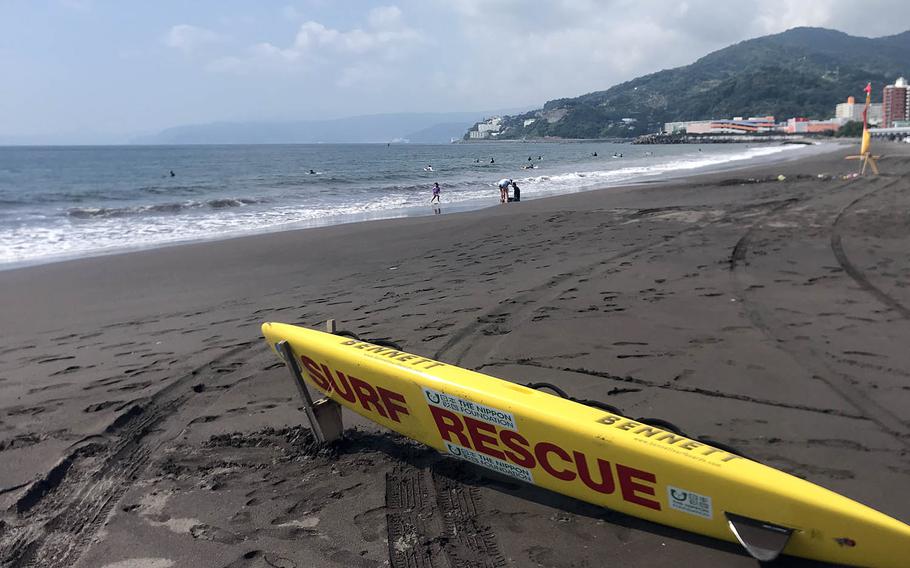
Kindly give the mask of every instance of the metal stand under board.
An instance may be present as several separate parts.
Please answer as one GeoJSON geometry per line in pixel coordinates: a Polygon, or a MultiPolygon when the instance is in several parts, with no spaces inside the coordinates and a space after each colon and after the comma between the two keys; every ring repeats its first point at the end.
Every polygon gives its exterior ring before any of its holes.
{"type": "MultiPolygon", "coordinates": [[[[328,443],[340,439],[343,433],[343,426],[340,405],[327,397],[313,402],[298,362],[291,346],[287,341],[281,341],[276,346],[282,355],[291,373],[293,380],[304,403],[304,408],[310,423],[311,428],[317,441],[321,443],[328,443]]],[[[327,320],[327,330],[330,334],[335,332],[335,320],[327,320]]]]}

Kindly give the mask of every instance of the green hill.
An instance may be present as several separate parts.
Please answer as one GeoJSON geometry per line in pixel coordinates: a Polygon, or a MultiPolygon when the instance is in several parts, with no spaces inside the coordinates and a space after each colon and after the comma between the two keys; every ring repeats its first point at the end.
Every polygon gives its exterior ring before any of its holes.
{"type": "Polygon", "coordinates": [[[599,91],[572,98],[558,99],[547,102],[542,109],[504,118],[501,139],[538,138],[542,137],[581,138],[631,137],[659,131],[665,122],[684,120],[772,115],[780,119],[796,116],[821,119],[833,116],[835,105],[851,94],[861,101],[865,85],[870,81],[879,99],[882,87],[901,75],[910,74],[910,31],[892,36],[877,38],[854,37],[838,31],[819,28],[795,28],[782,33],[744,41],[712,53],[687,66],[657,72],[599,91]]]}

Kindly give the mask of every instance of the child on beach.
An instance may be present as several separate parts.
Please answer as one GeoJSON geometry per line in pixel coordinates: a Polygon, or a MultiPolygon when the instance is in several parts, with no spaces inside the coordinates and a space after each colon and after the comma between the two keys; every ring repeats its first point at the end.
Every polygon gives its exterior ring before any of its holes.
{"type": "Polygon", "coordinates": [[[440,204],[440,195],[441,189],[438,182],[434,182],[434,186],[432,190],[432,194],[431,203],[440,204]]]}

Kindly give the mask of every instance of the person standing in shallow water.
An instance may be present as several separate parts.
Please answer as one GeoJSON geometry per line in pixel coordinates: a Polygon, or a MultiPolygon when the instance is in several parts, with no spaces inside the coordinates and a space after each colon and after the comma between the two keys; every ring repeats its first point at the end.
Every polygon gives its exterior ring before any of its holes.
{"type": "Polygon", "coordinates": [[[441,189],[438,182],[434,182],[434,186],[432,192],[431,204],[440,204],[440,197],[441,189]]]}
{"type": "Polygon", "coordinates": [[[501,203],[508,203],[508,193],[509,187],[513,182],[511,178],[505,178],[499,181],[498,185],[500,192],[501,203]]]}

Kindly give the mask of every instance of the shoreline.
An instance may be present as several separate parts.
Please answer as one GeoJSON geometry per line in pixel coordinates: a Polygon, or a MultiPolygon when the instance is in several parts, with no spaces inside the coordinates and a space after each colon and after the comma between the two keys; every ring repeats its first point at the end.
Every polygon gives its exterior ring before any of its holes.
{"type": "MultiPolygon", "coordinates": [[[[58,263],[76,261],[83,259],[133,253],[172,247],[241,239],[254,236],[335,226],[397,219],[435,216],[433,210],[421,211],[414,209],[393,209],[370,214],[366,213],[340,217],[331,217],[258,230],[243,230],[235,234],[227,233],[201,238],[180,239],[158,243],[113,248],[109,250],[98,250],[0,264],[0,272],[58,263]]],[[[807,156],[773,155],[730,161],[698,168],[694,171],[682,169],[659,174],[658,179],[647,179],[636,182],[621,181],[614,185],[608,184],[596,186],[576,192],[553,194],[536,197],[532,194],[526,194],[524,201],[555,198],[576,193],[586,193],[652,185],[677,183],[693,178],[743,170],[755,169],[779,163],[783,164],[817,155],[835,152],[842,149],[843,143],[827,142],[816,146],[816,150],[807,156]]],[[[499,206],[491,199],[490,203],[469,201],[445,206],[451,211],[442,214],[464,213],[499,206]]]]}
{"type": "MultiPolygon", "coordinates": [[[[262,563],[320,567],[388,565],[402,523],[410,522],[416,536],[399,544],[440,564],[471,563],[471,549],[434,547],[446,519],[457,519],[457,531],[508,566],[615,565],[668,568],[684,563],[749,568],[756,564],[737,547],[599,509],[443,457],[344,412],[347,440],[330,451],[317,452],[311,443],[295,387],[259,334],[265,320],[321,328],[330,317],[365,339],[390,339],[410,352],[519,383],[550,381],[576,397],[607,401],[629,416],[662,417],[690,433],[733,445],[757,460],[845,495],[905,522],[910,521],[906,412],[910,399],[910,261],[906,219],[910,198],[903,181],[910,172],[910,145],[881,145],[883,176],[841,179],[858,168],[835,151],[781,163],[687,177],[681,180],[569,194],[455,214],[361,222],[99,256],[0,271],[0,329],[0,511],[0,563],[53,564],[63,548],[73,568],[135,565],[216,567],[262,563]],[[430,499],[418,523],[397,505],[390,488],[422,486],[430,499]],[[444,500],[445,495],[466,496],[465,509],[444,500]]],[[[787,566],[821,566],[786,558],[787,566]]]]}

